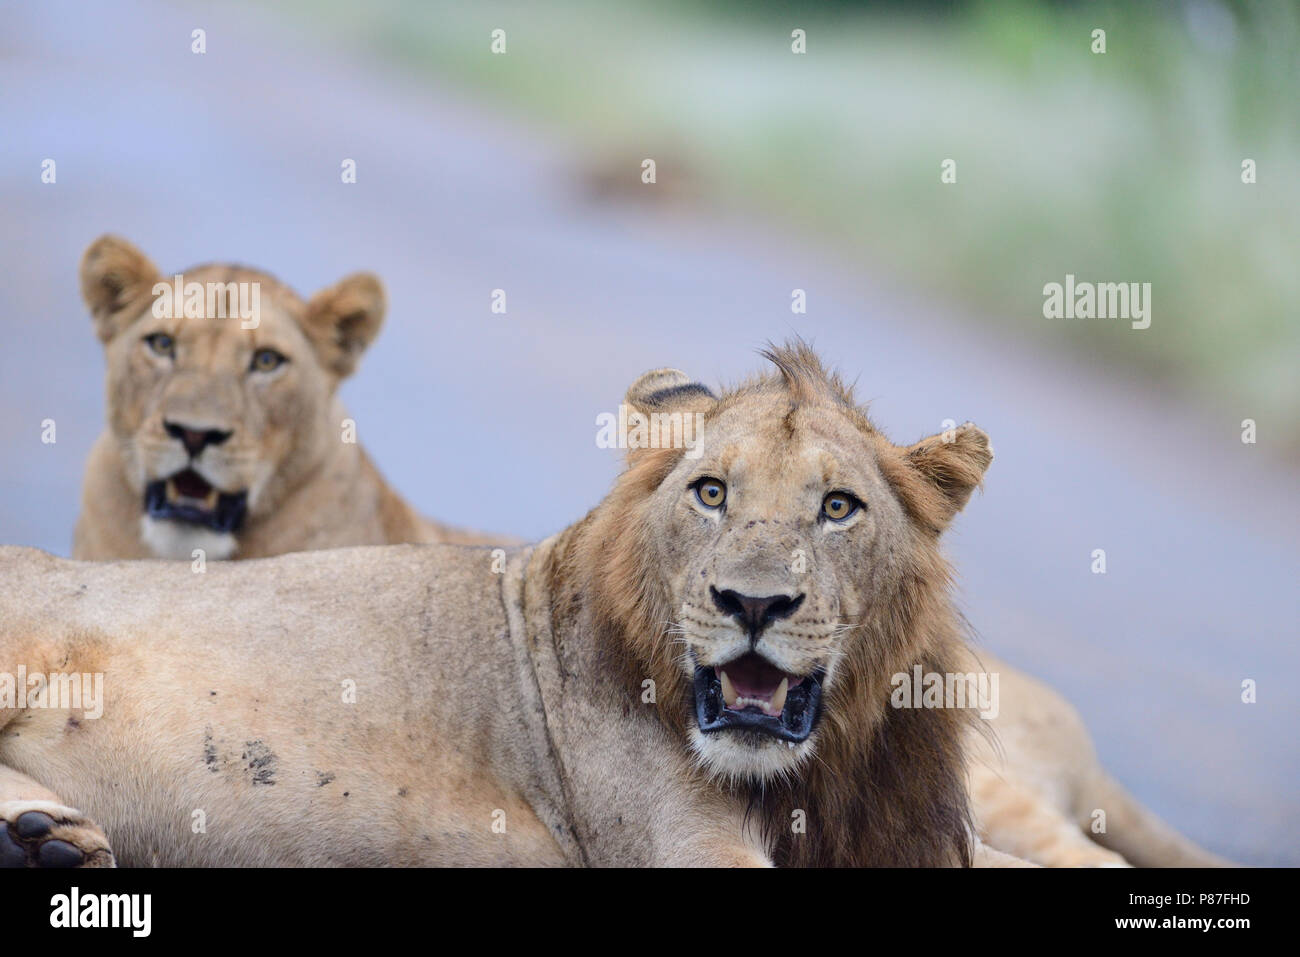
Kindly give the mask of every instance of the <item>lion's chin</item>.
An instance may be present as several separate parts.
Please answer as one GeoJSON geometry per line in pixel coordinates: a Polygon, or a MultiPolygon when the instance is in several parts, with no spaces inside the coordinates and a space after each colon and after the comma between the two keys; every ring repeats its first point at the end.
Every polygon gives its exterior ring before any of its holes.
{"type": "Polygon", "coordinates": [[[720,733],[704,733],[697,728],[691,729],[691,748],[702,770],[712,778],[734,785],[757,785],[772,780],[794,778],[801,766],[813,752],[814,743],[812,739],[797,743],[779,740],[766,734],[737,730],[720,733]]]}
{"type": "Polygon", "coordinates": [[[155,558],[189,560],[195,558],[194,550],[201,550],[206,558],[216,560],[229,559],[239,546],[234,534],[214,531],[206,527],[167,520],[158,520],[147,514],[141,518],[141,540],[155,558]]]}

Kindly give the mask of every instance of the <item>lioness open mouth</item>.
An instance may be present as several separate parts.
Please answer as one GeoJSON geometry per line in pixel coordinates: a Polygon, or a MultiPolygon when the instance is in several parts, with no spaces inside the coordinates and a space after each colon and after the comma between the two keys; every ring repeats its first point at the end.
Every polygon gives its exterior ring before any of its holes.
{"type": "Polygon", "coordinates": [[[808,675],[798,676],[781,671],[759,655],[752,652],[716,668],[697,666],[694,675],[695,711],[700,732],[710,733],[726,729],[746,729],[765,733],[789,742],[802,742],[808,738],[820,714],[821,690],[826,671],[820,669],[808,675]]]}
{"type": "Polygon", "coordinates": [[[153,481],[146,486],[144,504],[147,514],[153,518],[173,520],[206,527],[219,532],[229,533],[237,530],[242,522],[246,511],[247,491],[231,493],[221,492],[191,468],[187,468],[167,478],[153,481]]]}

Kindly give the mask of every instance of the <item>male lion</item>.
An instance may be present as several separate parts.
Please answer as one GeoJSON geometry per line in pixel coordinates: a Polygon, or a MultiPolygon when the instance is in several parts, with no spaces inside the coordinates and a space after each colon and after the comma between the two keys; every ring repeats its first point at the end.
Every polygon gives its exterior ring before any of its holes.
{"type": "Polygon", "coordinates": [[[81,290],[108,358],[108,427],[91,450],[83,487],[83,510],[76,527],[73,556],[80,559],[189,558],[200,548],[211,558],[251,558],[321,547],[409,542],[485,542],[490,539],[425,521],[389,486],[345,426],[347,416],[335,392],[380,329],[386,307],[382,285],[371,273],[353,274],[304,303],[291,290],[264,272],[238,266],[208,265],[184,272],[183,282],[203,291],[187,316],[180,301],[171,303],[172,277],[164,277],[140,251],[121,238],[105,235],[90,245],[81,262],[81,290]],[[239,293],[259,307],[257,316],[239,315],[239,293]]]}
{"type": "Polygon", "coordinates": [[[986,435],[972,425],[906,448],[887,441],[804,346],[769,352],[781,374],[756,379],[721,397],[667,369],[634,382],[626,401],[643,414],[700,414],[705,424],[699,446],[635,448],[609,496],[581,521],[540,544],[511,550],[503,568],[485,551],[439,545],[344,549],[213,566],[197,577],[184,565],[77,563],[27,549],[0,549],[0,813],[0,864],[166,864],[495,864],[924,865],[1013,862],[980,842],[969,825],[964,747],[975,720],[970,709],[890,707],[891,677],[917,666],[941,674],[970,669],[937,540],[979,482],[992,456],[986,435]],[[66,678],[103,674],[103,698],[77,701],[66,678]],[[16,674],[47,689],[20,701],[16,674]]]}

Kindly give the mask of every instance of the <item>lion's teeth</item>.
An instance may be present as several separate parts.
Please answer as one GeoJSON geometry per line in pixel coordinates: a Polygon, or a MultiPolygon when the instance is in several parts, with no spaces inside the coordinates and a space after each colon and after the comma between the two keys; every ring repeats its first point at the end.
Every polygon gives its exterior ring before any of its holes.
{"type": "Polygon", "coordinates": [[[789,686],[789,682],[787,678],[783,678],[772,698],[770,706],[772,712],[779,715],[783,710],[786,700],[789,686]]]}
{"type": "Polygon", "coordinates": [[[738,696],[735,689],[725,671],[719,671],[724,701],[728,707],[734,707],[738,700],[738,696]]]}

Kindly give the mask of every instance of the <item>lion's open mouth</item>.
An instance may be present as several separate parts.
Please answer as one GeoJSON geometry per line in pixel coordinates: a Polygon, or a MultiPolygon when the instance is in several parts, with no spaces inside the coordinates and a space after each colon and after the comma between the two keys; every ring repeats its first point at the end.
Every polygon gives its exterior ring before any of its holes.
{"type": "Polygon", "coordinates": [[[747,729],[765,733],[790,742],[800,742],[808,739],[820,713],[821,692],[825,671],[820,669],[808,675],[798,676],[781,671],[759,655],[751,652],[717,668],[697,666],[694,676],[695,707],[698,726],[701,732],[709,733],[727,729],[747,729]]]}
{"type": "Polygon", "coordinates": [[[146,486],[144,504],[147,514],[153,518],[173,520],[206,527],[221,532],[234,532],[239,528],[245,516],[247,500],[247,491],[231,493],[221,492],[191,468],[187,468],[167,478],[154,481],[146,486]]]}

